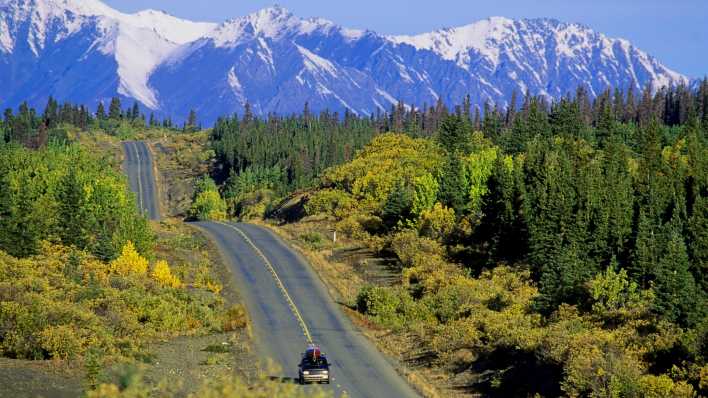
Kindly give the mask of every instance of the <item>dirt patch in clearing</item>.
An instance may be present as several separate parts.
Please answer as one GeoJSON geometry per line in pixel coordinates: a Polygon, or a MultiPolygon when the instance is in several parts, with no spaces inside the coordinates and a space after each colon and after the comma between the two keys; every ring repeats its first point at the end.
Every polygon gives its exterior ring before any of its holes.
{"type": "Polygon", "coordinates": [[[146,371],[146,381],[151,384],[157,384],[162,381],[167,380],[180,383],[178,396],[186,396],[205,382],[226,373],[233,374],[250,384],[257,379],[259,368],[256,364],[256,358],[251,349],[250,338],[245,329],[237,332],[213,334],[205,336],[183,337],[160,343],[155,343],[149,347],[154,356],[146,371]]]}
{"type": "Polygon", "coordinates": [[[52,361],[31,361],[0,358],[0,397],[33,398],[39,397],[54,398],[73,398],[79,396],[83,393],[82,379],[83,375],[80,370],[72,368],[67,363],[52,361]]]}

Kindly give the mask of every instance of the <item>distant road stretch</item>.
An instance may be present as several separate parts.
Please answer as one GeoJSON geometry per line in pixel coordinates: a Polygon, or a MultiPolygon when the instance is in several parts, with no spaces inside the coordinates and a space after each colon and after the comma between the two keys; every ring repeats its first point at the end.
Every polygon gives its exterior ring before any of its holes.
{"type": "MultiPolygon", "coordinates": [[[[298,375],[298,364],[309,340],[320,346],[332,364],[331,384],[322,388],[333,390],[337,397],[344,395],[354,398],[395,398],[418,397],[411,387],[398,375],[393,367],[352,324],[327,292],[324,285],[307,262],[279,238],[265,228],[249,224],[216,222],[193,223],[217,244],[225,262],[231,269],[241,295],[245,302],[251,319],[258,352],[265,358],[271,359],[280,369],[270,376],[284,382],[295,382],[298,375]]],[[[124,142],[124,149],[126,153],[125,170],[130,180],[130,186],[137,194],[139,206],[153,219],[159,219],[159,214],[151,154],[143,142],[124,142]]]]}
{"type": "Polygon", "coordinates": [[[128,177],[131,190],[136,193],[138,208],[147,215],[150,220],[160,220],[159,204],[153,169],[153,162],[151,153],[144,142],[129,141],[123,143],[123,147],[125,155],[124,170],[128,177]]]}

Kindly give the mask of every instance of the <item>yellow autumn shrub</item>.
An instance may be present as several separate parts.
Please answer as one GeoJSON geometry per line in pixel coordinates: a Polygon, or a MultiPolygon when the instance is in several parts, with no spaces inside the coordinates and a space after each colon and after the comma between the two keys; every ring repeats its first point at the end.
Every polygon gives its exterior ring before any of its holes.
{"type": "Polygon", "coordinates": [[[421,215],[419,222],[419,227],[421,235],[429,237],[433,239],[444,239],[455,229],[456,218],[454,210],[446,207],[438,202],[434,205],[432,209],[424,210],[421,215]]]}
{"type": "Polygon", "coordinates": [[[0,251],[0,356],[38,360],[53,359],[68,360],[81,358],[91,349],[101,350],[101,355],[115,359],[129,358],[140,354],[143,344],[153,338],[164,338],[193,332],[199,329],[206,331],[217,330],[222,327],[223,300],[215,294],[191,294],[173,289],[155,289],[155,279],[175,286],[178,282],[166,263],[156,264],[151,274],[146,273],[148,262],[128,243],[119,258],[109,263],[100,260],[87,251],[42,242],[38,255],[19,259],[0,251]]]}
{"type": "Polygon", "coordinates": [[[639,379],[639,383],[642,397],[651,398],[692,398],[696,396],[696,394],[692,386],[684,382],[676,382],[666,375],[644,375],[639,379]]]}
{"type": "Polygon", "coordinates": [[[138,274],[143,275],[147,273],[149,265],[148,260],[144,258],[139,254],[131,241],[128,241],[123,247],[121,255],[110,263],[111,271],[124,276],[132,274],[138,274]]]}
{"type": "Polygon", "coordinates": [[[175,288],[180,288],[182,285],[182,283],[178,277],[172,274],[168,263],[164,260],[158,260],[155,264],[152,271],[151,276],[154,279],[163,286],[175,288]]]}

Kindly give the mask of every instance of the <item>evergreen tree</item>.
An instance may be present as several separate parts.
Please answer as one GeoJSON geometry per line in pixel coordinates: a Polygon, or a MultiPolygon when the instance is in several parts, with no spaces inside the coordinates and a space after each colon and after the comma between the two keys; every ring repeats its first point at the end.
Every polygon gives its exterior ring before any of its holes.
{"type": "Polygon", "coordinates": [[[449,153],[465,153],[470,150],[471,140],[471,127],[470,123],[461,117],[456,115],[452,115],[445,118],[441,125],[438,135],[438,141],[443,149],[449,153]]]}
{"type": "Polygon", "coordinates": [[[186,131],[192,131],[196,130],[197,126],[197,116],[196,112],[193,108],[189,113],[184,129],[186,131]]]}
{"type": "Polygon", "coordinates": [[[96,118],[100,121],[104,120],[106,119],[106,115],[104,106],[102,101],[101,100],[98,104],[96,114],[96,118]]]}
{"type": "Polygon", "coordinates": [[[684,326],[692,326],[699,320],[699,315],[705,303],[697,303],[696,299],[701,296],[696,288],[695,281],[689,269],[689,260],[685,243],[681,233],[680,221],[676,218],[668,226],[666,234],[668,235],[667,243],[664,252],[656,266],[653,288],[656,295],[654,306],[656,312],[671,321],[684,326]]]}
{"type": "Polygon", "coordinates": [[[56,127],[57,122],[58,118],[58,104],[54,98],[50,96],[43,115],[44,123],[48,128],[52,128],[56,127]]]}
{"type": "Polygon", "coordinates": [[[558,103],[553,106],[549,119],[551,130],[554,135],[574,137],[582,137],[585,127],[578,102],[563,97],[558,103]]]}
{"type": "Polygon", "coordinates": [[[131,120],[135,120],[139,118],[140,116],[140,109],[137,101],[135,101],[129,115],[129,117],[131,120]]]}
{"type": "Polygon", "coordinates": [[[119,98],[117,97],[113,97],[110,104],[108,118],[114,120],[118,120],[122,118],[122,111],[121,102],[119,98]]]}
{"type": "Polygon", "coordinates": [[[404,183],[399,183],[390,193],[383,208],[381,218],[388,229],[392,229],[398,225],[412,219],[413,195],[412,189],[404,183]]]}
{"type": "Polygon", "coordinates": [[[599,146],[602,147],[606,146],[607,141],[611,139],[615,131],[615,118],[612,109],[608,100],[605,100],[600,109],[596,129],[596,138],[599,146]]]}
{"type": "Polygon", "coordinates": [[[708,199],[704,196],[700,194],[693,205],[693,213],[688,221],[689,241],[689,249],[691,261],[691,270],[699,286],[704,293],[708,293],[708,199]]]}
{"type": "Polygon", "coordinates": [[[455,154],[449,154],[441,174],[439,185],[440,189],[439,194],[439,198],[446,207],[452,208],[459,217],[463,215],[468,208],[469,188],[469,182],[465,165],[461,158],[455,154]]]}

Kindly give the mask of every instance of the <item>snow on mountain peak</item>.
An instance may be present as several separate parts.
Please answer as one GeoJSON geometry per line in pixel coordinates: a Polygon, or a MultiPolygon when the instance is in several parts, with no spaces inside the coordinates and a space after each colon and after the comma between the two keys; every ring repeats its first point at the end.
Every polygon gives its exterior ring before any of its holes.
{"type": "Polygon", "coordinates": [[[390,36],[389,39],[398,44],[408,44],[420,50],[424,49],[435,52],[447,60],[456,61],[461,67],[467,67],[470,61],[469,50],[474,49],[488,57],[495,66],[499,63],[499,43],[509,31],[514,24],[513,20],[502,17],[492,17],[465,26],[441,29],[433,32],[412,36],[405,35],[397,36],[390,36]]]}
{"type": "MultiPolygon", "coordinates": [[[[419,50],[429,50],[467,70],[475,63],[487,61],[493,71],[502,66],[502,58],[514,68],[529,69],[530,63],[538,62],[536,69],[529,72],[540,82],[540,74],[552,68],[558,68],[562,59],[570,63],[576,63],[578,68],[584,68],[584,64],[590,63],[595,53],[600,53],[602,63],[614,63],[615,67],[624,66],[634,81],[641,81],[640,74],[649,75],[657,88],[665,85],[688,80],[683,76],[665,67],[649,55],[635,48],[626,40],[609,38],[579,23],[566,23],[546,18],[514,20],[501,17],[493,17],[464,26],[444,29],[412,36],[389,36],[394,43],[411,45],[419,50]],[[623,65],[631,59],[639,60],[639,65],[623,65]],[[548,65],[547,54],[553,54],[550,59],[556,65],[548,65]]],[[[605,76],[598,76],[602,79],[609,81],[605,76]]]]}
{"type": "Polygon", "coordinates": [[[134,14],[123,16],[122,20],[127,23],[138,27],[152,29],[164,38],[174,43],[181,44],[185,44],[196,40],[207,35],[218,26],[214,23],[193,22],[175,17],[163,11],[149,10],[145,10],[134,14]]]}
{"type": "Polygon", "coordinates": [[[273,39],[277,39],[288,36],[301,35],[307,35],[317,31],[330,32],[336,31],[350,40],[354,40],[363,36],[363,31],[343,28],[328,20],[321,18],[312,18],[304,19],[296,16],[286,9],[278,5],[262,9],[244,17],[233,19],[222,24],[211,35],[216,47],[232,47],[242,42],[257,37],[263,37],[273,39]]]}

